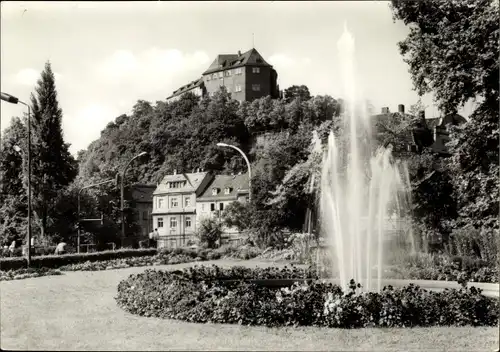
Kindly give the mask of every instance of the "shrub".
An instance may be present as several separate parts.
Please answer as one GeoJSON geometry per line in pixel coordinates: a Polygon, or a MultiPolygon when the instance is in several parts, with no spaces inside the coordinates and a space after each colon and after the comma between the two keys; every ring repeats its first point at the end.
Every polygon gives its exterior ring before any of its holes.
{"type": "MultiPolygon", "coordinates": [[[[157,253],[157,249],[138,249],[134,250],[130,249],[125,249],[123,250],[98,252],[94,253],[72,254],[60,255],[40,256],[31,258],[31,267],[36,268],[58,268],[65,265],[87,262],[103,261],[115,259],[147,256],[151,256],[157,253]]],[[[25,257],[18,257],[14,258],[0,258],[0,270],[4,271],[25,268],[27,265],[25,257]]]]}
{"type": "Polygon", "coordinates": [[[207,267],[203,266],[174,271],[147,270],[142,273],[132,275],[118,284],[117,304],[128,312],[139,315],[184,320],[192,322],[231,323],[249,325],[282,326],[323,326],[345,328],[376,326],[385,327],[402,327],[448,325],[495,326],[498,322],[498,301],[485,297],[475,287],[431,292],[411,284],[401,288],[385,287],[380,293],[370,292],[359,292],[360,285],[351,281],[350,289],[344,292],[336,285],[309,280],[300,280],[286,287],[267,287],[250,280],[263,278],[274,279],[287,278],[298,279],[312,276],[309,271],[293,267],[281,269],[276,268],[254,269],[239,267],[224,269],[215,266],[207,267]]]}
{"type": "Polygon", "coordinates": [[[0,271],[0,281],[6,281],[23,279],[27,278],[44,276],[53,275],[62,275],[62,273],[58,270],[42,268],[40,269],[26,268],[28,269],[20,269],[3,272],[0,271]]]}
{"type": "Polygon", "coordinates": [[[222,223],[216,219],[212,218],[205,218],[200,221],[200,226],[198,229],[196,234],[201,244],[205,244],[209,248],[215,248],[220,242],[222,234],[222,223]]]}

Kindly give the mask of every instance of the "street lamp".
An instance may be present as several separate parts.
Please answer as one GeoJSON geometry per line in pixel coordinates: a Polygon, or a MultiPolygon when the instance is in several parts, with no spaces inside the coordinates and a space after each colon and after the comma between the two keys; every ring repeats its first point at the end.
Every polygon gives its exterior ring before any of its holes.
{"type": "Polygon", "coordinates": [[[243,151],[239,148],[235,146],[224,143],[217,143],[217,146],[222,147],[227,147],[232,148],[238,151],[242,156],[245,160],[248,168],[249,180],[249,202],[251,202],[251,191],[252,193],[251,184],[252,175],[251,172],[251,166],[249,160],[243,151]]]}
{"type": "Polygon", "coordinates": [[[141,152],[141,153],[135,156],[127,163],[122,172],[121,179],[121,228],[122,232],[121,241],[121,247],[123,248],[125,236],[125,227],[124,206],[124,181],[125,173],[130,164],[136,159],[147,154],[146,152],[141,152]]]}
{"type": "Polygon", "coordinates": [[[77,253],[80,253],[80,239],[81,235],[80,216],[80,196],[82,191],[89,188],[108,183],[113,182],[114,182],[114,178],[110,180],[104,181],[86,186],[83,187],[79,190],[77,200],[78,222],[78,226],[77,245],[77,253]]]}
{"type": "Polygon", "coordinates": [[[29,105],[15,97],[9,94],[1,92],[0,95],[0,99],[13,104],[20,104],[25,105],[28,109],[28,153],[28,183],[28,212],[27,216],[28,218],[27,251],[27,266],[30,267],[31,259],[31,236],[32,232],[31,225],[31,110],[29,105]]]}

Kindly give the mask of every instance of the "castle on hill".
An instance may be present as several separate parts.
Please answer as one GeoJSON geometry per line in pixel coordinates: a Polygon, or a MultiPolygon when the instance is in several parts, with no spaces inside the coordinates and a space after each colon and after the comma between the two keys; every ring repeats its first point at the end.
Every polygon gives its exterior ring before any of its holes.
{"type": "Polygon", "coordinates": [[[202,77],[192,82],[181,87],[172,93],[167,99],[168,102],[177,100],[183,95],[190,92],[203,97],[207,95],[211,96],[223,86],[231,94],[231,98],[240,101],[250,101],[267,96],[274,98],[279,98],[280,94],[279,87],[277,83],[278,74],[272,65],[268,64],[256,49],[254,48],[244,53],[239,52],[236,54],[219,54],[206,71],[202,73],[202,77]]]}

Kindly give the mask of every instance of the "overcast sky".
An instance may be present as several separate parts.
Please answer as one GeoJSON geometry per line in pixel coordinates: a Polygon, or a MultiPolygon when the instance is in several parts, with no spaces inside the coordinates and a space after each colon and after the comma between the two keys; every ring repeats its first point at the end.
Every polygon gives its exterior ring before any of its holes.
{"type": "MultiPolygon", "coordinates": [[[[409,106],[417,101],[417,95],[413,90],[408,68],[398,51],[397,42],[405,38],[409,30],[401,23],[393,23],[389,3],[384,1],[362,2],[200,2],[16,2],[2,1],[1,6],[1,90],[27,101],[45,64],[49,59],[56,74],[56,85],[63,114],[63,128],[66,141],[72,144],[70,151],[75,154],[100,136],[100,131],[120,114],[129,112],[138,98],[151,101],[163,100],[180,86],[198,78],[218,54],[234,53],[251,49],[253,32],[255,47],[278,72],[278,82],[282,90],[294,84],[308,86],[312,94],[329,94],[338,99],[341,92],[337,43],[344,29],[344,21],[355,39],[355,67],[363,94],[378,110],[384,105],[395,111],[399,103],[409,106]]],[[[1,102],[1,129],[7,127],[12,116],[21,116],[24,107],[1,102]]],[[[425,97],[424,102],[430,105],[426,111],[427,117],[437,116],[438,112],[432,105],[432,97],[425,97]]],[[[461,113],[468,115],[467,109],[461,113]]]]}

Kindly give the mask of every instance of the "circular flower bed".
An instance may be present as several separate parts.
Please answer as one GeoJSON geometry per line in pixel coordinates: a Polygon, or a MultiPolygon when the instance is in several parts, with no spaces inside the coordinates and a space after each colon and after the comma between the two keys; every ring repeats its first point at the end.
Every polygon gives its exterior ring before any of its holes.
{"type": "Polygon", "coordinates": [[[475,287],[439,292],[428,291],[414,285],[401,288],[386,287],[379,293],[358,291],[359,286],[352,282],[350,289],[344,292],[336,285],[315,281],[309,271],[295,268],[279,268],[252,269],[240,267],[225,269],[216,266],[208,267],[200,266],[177,271],[165,271],[149,270],[131,276],[119,283],[116,300],[119,306],[131,313],[146,316],[178,319],[192,322],[233,323],[248,325],[283,326],[320,326],[350,328],[375,326],[382,327],[400,327],[450,325],[495,326],[498,322],[498,301],[484,296],[475,287]],[[286,287],[270,287],[251,281],[264,279],[297,279],[296,283],[286,287]]]}

